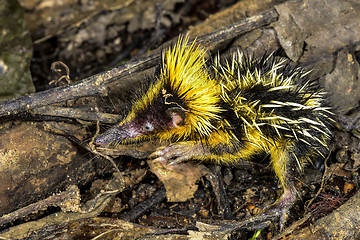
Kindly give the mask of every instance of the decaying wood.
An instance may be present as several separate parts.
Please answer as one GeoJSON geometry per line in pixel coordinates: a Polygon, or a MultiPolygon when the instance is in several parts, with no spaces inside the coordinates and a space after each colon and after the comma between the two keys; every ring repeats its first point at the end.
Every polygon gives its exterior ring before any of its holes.
{"type": "MultiPolygon", "coordinates": [[[[1,102],[0,117],[11,115],[30,110],[39,107],[82,97],[95,96],[99,97],[108,95],[106,85],[127,75],[150,68],[159,63],[160,55],[160,49],[142,58],[132,60],[120,66],[99,74],[87,78],[73,84],[63,86],[36,93],[1,102]]],[[[233,38],[241,34],[266,25],[277,20],[278,15],[274,9],[271,9],[255,16],[250,17],[239,22],[217,30],[212,33],[199,37],[198,42],[207,48],[215,45],[219,43],[233,38]]]]}
{"type": "Polygon", "coordinates": [[[136,206],[128,212],[123,214],[122,213],[121,220],[122,220],[131,222],[143,215],[149,210],[156,205],[157,205],[166,199],[165,191],[165,187],[162,187],[156,191],[153,195],[136,206]]]}
{"type": "Polygon", "coordinates": [[[72,118],[89,121],[99,121],[103,123],[110,124],[114,124],[120,120],[122,116],[117,115],[119,114],[114,114],[100,113],[92,111],[75,108],[47,105],[49,106],[44,106],[36,108],[32,110],[31,109],[31,114],[35,114],[51,116],[63,117],[68,118],[72,118]]]}
{"type": "MultiPolygon", "coordinates": [[[[80,152],[76,146],[66,138],[49,132],[44,130],[44,124],[31,122],[22,122],[16,121],[11,123],[11,127],[6,127],[5,123],[0,131],[1,145],[0,153],[1,167],[0,181],[2,182],[0,193],[0,215],[2,215],[47,197],[64,189],[69,185],[77,185],[81,182],[91,181],[99,170],[102,172],[113,171],[107,168],[108,162],[91,159],[80,152]]],[[[73,125],[66,125],[71,129],[76,129],[71,127],[73,125]]],[[[83,135],[83,129],[78,132],[83,135]]]]}
{"type": "MultiPolygon", "coordinates": [[[[30,234],[37,234],[46,232],[48,227],[53,228],[59,225],[67,224],[89,218],[93,218],[99,215],[111,201],[115,195],[119,192],[118,190],[102,193],[94,199],[89,200],[84,206],[78,205],[80,199],[75,198],[76,202],[72,202],[70,197],[74,196],[73,189],[68,189],[70,190],[33,204],[14,213],[9,214],[7,219],[2,220],[12,220],[24,217],[31,213],[36,214],[36,211],[41,209],[35,205],[38,204],[42,206],[40,207],[68,205],[68,209],[64,211],[53,214],[35,221],[32,221],[15,226],[0,234],[0,238],[5,239],[22,239],[30,234]],[[25,215],[15,216],[15,213],[20,213],[25,215]],[[31,212],[33,209],[35,212],[31,212]]],[[[75,196],[80,196],[76,192],[75,196]]],[[[39,239],[36,237],[32,239],[39,239]]]]}
{"type": "Polygon", "coordinates": [[[29,205],[23,208],[17,210],[9,214],[4,215],[0,217],[0,226],[19,219],[33,213],[36,213],[41,210],[45,210],[51,206],[56,206],[63,207],[69,206],[72,208],[66,209],[64,208],[64,211],[68,211],[81,212],[80,205],[80,191],[78,187],[74,185],[70,185],[67,190],[58,194],[49,197],[45,199],[35,203],[29,205]],[[68,202],[73,201],[70,203],[68,202]]]}
{"type": "Polygon", "coordinates": [[[217,202],[218,214],[222,216],[223,218],[224,219],[229,220],[233,219],[233,216],[231,210],[230,204],[226,194],[223,181],[222,182],[221,170],[219,166],[213,166],[211,172],[208,168],[205,176],[207,180],[209,180],[211,184],[216,197],[217,202]]]}
{"type": "Polygon", "coordinates": [[[57,206],[61,208],[63,212],[58,212],[49,216],[8,228],[7,231],[0,233],[0,238],[23,239],[21,238],[29,234],[29,232],[39,234],[36,232],[46,233],[48,228],[53,229],[62,225],[71,224],[71,222],[80,222],[84,219],[91,219],[99,215],[111,202],[114,198],[115,195],[130,187],[139,183],[144,175],[144,171],[138,171],[136,170],[127,176],[127,181],[119,181],[117,177],[115,177],[106,182],[105,191],[99,193],[93,198],[84,203],[80,203],[80,195],[78,187],[74,185],[70,185],[66,190],[57,194],[44,199],[1,217],[0,220],[0,225],[5,224],[11,221],[20,220],[26,217],[30,214],[37,214],[37,212],[45,209],[50,206],[57,206]]]}

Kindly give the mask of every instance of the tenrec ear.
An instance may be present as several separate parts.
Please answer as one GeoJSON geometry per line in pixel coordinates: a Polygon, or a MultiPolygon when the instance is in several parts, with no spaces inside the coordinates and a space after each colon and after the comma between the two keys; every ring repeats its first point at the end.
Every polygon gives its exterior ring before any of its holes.
{"type": "Polygon", "coordinates": [[[167,109],[166,112],[167,113],[169,117],[171,117],[173,124],[175,127],[179,127],[183,125],[185,121],[185,114],[184,110],[179,107],[174,107],[167,109]]]}

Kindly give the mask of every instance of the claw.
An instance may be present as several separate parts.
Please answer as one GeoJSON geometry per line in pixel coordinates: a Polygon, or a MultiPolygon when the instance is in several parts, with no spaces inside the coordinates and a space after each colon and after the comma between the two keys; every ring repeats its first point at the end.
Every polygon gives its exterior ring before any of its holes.
{"type": "Polygon", "coordinates": [[[165,162],[166,160],[166,159],[162,157],[158,157],[152,160],[155,162],[165,162]]]}
{"type": "Polygon", "coordinates": [[[270,215],[274,214],[278,214],[279,218],[279,226],[281,232],[284,228],[285,224],[287,220],[290,207],[284,207],[282,208],[276,203],[266,208],[265,208],[262,214],[268,214],[270,215]]]}
{"type": "Polygon", "coordinates": [[[157,149],[156,151],[150,154],[148,158],[155,158],[160,157],[165,155],[164,151],[162,150],[164,149],[157,149]]]}
{"type": "Polygon", "coordinates": [[[271,214],[278,213],[280,217],[279,221],[280,231],[282,231],[284,227],[287,220],[289,211],[291,207],[292,207],[296,200],[297,194],[296,196],[296,191],[294,187],[289,187],[284,189],[284,192],[280,198],[273,204],[267,207],[262,211],[262,215],[267,214],[271,214]]]}
{"type": "Polygon", "coordinates": [[[154,158],[163,157],[165,161],[166,159],[169,160],[172,158],[177,156],[178,155],[177,146],[175,145],[169,145],[171,146],[161,147],[160,147],[154,152],[149,155],[149,158],[154,158]]]}
{"type": "Polygon", "coordinates": [[[173,166],[180,163],[197,157],[202,155],[202,151],[203,149],[199,147],[194,147],[194,145],[175,143],[177,144],[172,144],[168,146],[158,148],[157,150],[149,155],[149,158],[154,158],[158,161],[168,161],[167,166],[173,165],[173,166]]]}
{"type": "Polygon", "coordinates": [[[176,159],[174,159],[170,161],[169,165],[173,166],[178,164],[182,162],[181,159],[179,162],[178,158],[176,159]]]}
{"type": "Polygon", "coordinates": [[[182,157],[178,157],[176,158],[172,160],[171,159],[170,165],[174,165],[179,164],[187,160],[188,160],[188,158],[182,157]]]}

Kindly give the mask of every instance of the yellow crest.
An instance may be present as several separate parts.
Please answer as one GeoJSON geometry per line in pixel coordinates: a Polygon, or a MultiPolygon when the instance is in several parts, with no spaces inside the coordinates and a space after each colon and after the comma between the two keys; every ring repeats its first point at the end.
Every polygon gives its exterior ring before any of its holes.
{"type": "Polygon", "coordinates": [[[163,66],[159,80],[163,82],[164,86],[169,86],[172,92],[174,92],[183,103],[181,106],[185,113],[185,124],[179,128],[173,129],[166,133],[162,133],[160,139],[167,139],[174,138],[178,140],[196,133],[201,136],[208,136],[215,128],[214,121],[219,119],[218,115],[221,111],[219,106],[220,96],[220,87],[210,76],[204,57],[206,51],[195,45],[195,41],[188,46],[189,41],[188,37],[180,37],[176,45],[163,53],[163,66]]]}

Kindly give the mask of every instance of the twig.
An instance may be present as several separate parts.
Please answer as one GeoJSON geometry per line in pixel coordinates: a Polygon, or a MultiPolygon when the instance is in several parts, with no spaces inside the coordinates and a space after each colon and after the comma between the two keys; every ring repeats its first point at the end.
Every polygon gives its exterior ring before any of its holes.
{"type": "Polygon", "coordinates": [[[89,148],[91,152],[106,159],[112,164],[115,169],[117,173],[122,186],[120,187],[123,188],[124,188],[125,182],[122,172],[120,171],[118,167],[114,161],[110,156],[106,155],[103,154],[97,151],[95,145],[94,146],[94,141],[95,137],[99,134],[100,131],[99,122],[97,122],[97,129],[95,134],[92,138],[89,144],[89,148]]]}
{"type": "Polygon", "coordinates": [[[326,179],[329,175],[329,167],[327,167],[327,163],[330,156],[330,152],[324,162],[325,170],[322,177],[321,184],[319,189],[313,198],[306,204],[305,209],[309,209],[309,207],[312,203],[320,194],[323,191],[324,187],[325,184],[328,179],[326,179]]]}
{"type": "Polygon", "coordinates": [[[210,228],[214,231],[221,232],[226,232],[230,233],[239,230],[246,229],[250,231],[256,230],[263,229],[270,225],[270,223],[279,217],[279,213],[273,213],[275,214],[267,215],[262,215],[254,217],[252,217],[246,220],[242,221],[236,221],[238,222],[232,221],[223,220],[221,221],[212,221],[212,224],[208,224],[200,222],[196,222],[196,227],[201,231],[209,231],[210,228]],[[216,226],[215,228],[213,227],[216,226]]]}
{"type": "Polygon", "coordinates": [[[131,222],[132,221],[133,221],[144,214],[151,208],[153,208],[153,206],[158,204],[162,202],[166,197],[166,192],[164,187],[163,186],[158,190],[150,197],[137,205],[132,209],[128,212],[124,214],[119,218],[122,220],[131,222]]]}
{"type": "Polygon", "coordinates": [[[223,183],[223,181],[219,179],[222,178],[220,171],[220,167],[218,166],[212,166],[212,171],[208,170],[207,174],[205,176],[208,181],[210,181],[212,187],[216,197],[217,202],[218,214],[222,215],[223,218],[229,220],[233,219],[233,215],[232,215],[229,201],[228,201],[226,192],[223,183]]]}
{"type": "Polygon", "coordinates": [[[52,80],[49,84],[49,85],[56,84],[60,85],[62,80],[65,80],[67,84],[70,84],[71,82],[70,75],[70,71],[67,65],[64,63],[60,61],[55,61],[57,62],[53,62],[51,66],[51,70],[55,72],[61,73],[63,70],[62,71],[61,67],[65,69],[66,74],[61,75],[58,80],[52,80]]]}
{"type": "Polygon", "coordinates": [[[203,35],[198,38],[198,42],[204,47],[208,49],[221,43],[231,39],[239,35],[250,31],[267,25],[273,22],[277,21],[279,15],[275,9],[273,8],[248,18],[246,18],[225,27],[216,30],[208,34],[203,35]]]}
{"type": "Polygon", "coordinates": [[[76,185],[71,185],[64,191],[40,201],[29,205],[20,209],[5,215],[0,218],[0,226],[5,224],[27,216],[32,213],[36,213],[38,211],[43,210],[50,206],[58,206],[63,207],[67,205],[66,202],[79,203],[72,206],[72,210],[77,211],[81,211],[79,204],[80,204],[80,199],[79,190],[76,185]],[[70,200],[79,200],[74,202],[70,200]]]}
{"type": "Polygon", "coordinates": [[[77,108],[68,107],[54,106],[43,106],[32,110],[31,111],[32,114],[36,114],[50,116],[62,117],[79,119],[89,121],[99,121],[103,123],[112,124],[114,124],[120,120],[121,120],[122,116],[119,116],[119,114],[114,114],[102,113],[94,112],[77,108]]]}

